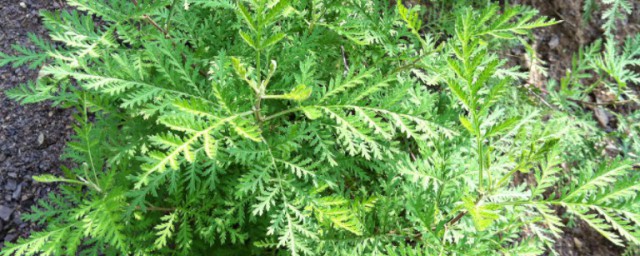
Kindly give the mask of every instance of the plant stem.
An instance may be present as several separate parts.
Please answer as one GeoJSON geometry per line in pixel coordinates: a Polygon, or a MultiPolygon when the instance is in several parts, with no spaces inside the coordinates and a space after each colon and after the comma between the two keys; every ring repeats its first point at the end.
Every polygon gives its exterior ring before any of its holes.
{"type": "Polygon", "coordinates": [[[174,9],[175,3],[176,5],[176,0],[173,0],[171,5],[169,11],[167,18],[164,25],[165,37],[165,38],[169,38],[169,34],[170,21],[172,17],[174,9]]]}
{"type": "Polygon", "coordinates": [[[157,23],[149,16],[145,14],[143,17],[158,30],[166,36],[164,37],[168,37],[168,33],[157,23]]]}
{"type": "Polygon", "coordinates": [[[476,144],[478,152],[478,154],[479,160],[478,158],[479,166],[479,185],[478,183],[479,188],[479,192],[482,193],[484,192],[484,184],[483,186],[484,178],[484,157],[482,139],[480,135],[476,135],[476,144]]]}
{"type": "MultiPolygon", "coordinates": [[[[469,212],[465,211],[462,211],[464,212],[461,212],[448,222],[447,225],[450,226],[454,225],[458,222],[469,212]]],[[[482,201],[483,197],[482,193],[478,198],[476,202],[475,201],[475,206],[476,206],[482,201]]]]}
{"type": "Polygon", "coordinates": [[[480,127],[480,119],[477,115],[476,110],[476,105],[477,99],[474,99],[470,107],[470,114],[473,121],[473,125],[476,132],[475,133],[476,144],[478,159],[479,176],[478,191],[480,194],[484,194],[484,147],[483,142],[484,138],[481,134],[480,127]]]}
{"type": "Polygon", "coordinates": [[[258,50],[256,54],[256,64],[257,76],[258,90],[256,93],[256,97],[253,109],[256,121],[257,121],[260,126],[264,120],[261,114],[261,102],[266,90],[266,85],[263,85],[261,79],[261,52],[258,50]]]}
{"type": "Polygon", "coordinates": [[[568,98],[567,100],[577,103],[589,106],[610,106],[623,105],[633,103],[637,101],[631,100],[614,101],[604,102],[599,102],[601,103],[595,102],[587,102],[585,101],[572,99],[568,98]]]}
{"type": "MultiPolygon", "coordinates": [[[[96,169],[94,162],[94,161],[90,144],[90,138],[88,137],[91,130],[91,126],[87,124],[89,124],[88,109],[87,104],[86,93],[84,93],[83,96],[83,117],[85,124],[84,139],[86,144],[86,148],[90,163],[92,172],[94,179],[95,180],[90,183],[96,184],[95,185],[100,192],[101,190],[98,185],[97,186],[99,180],[97,176],[96,169]]],[[[85,178],[91,180],[90,176],[85,178]]]]}
{"type": "Polygon", "coordinates": [[[296,108],[290,109],[283,111],[277,113],[269,116],[263,119],[263,121],[268,121],[278,117],[284,115],[296,112],[301,110],[303,108],[297,107],[296,108]]]}
{"type": "Polygon", "coordinates": [[[417,57],[417,58],[410,62],[410,63],[403,66],[397,68],[392,71],[388,76],[391,76],[408,69],[410,69],[416,66],[417,63],[422,60],[423,57],[417,57]]]}
{"type": "MultiPolygon", "coordinates": [[[[159,207],[153,206],[149,206],[145,208],[147,209],[145,210],[150,211],[154,211],[171,212],[177,210],[177,208],[171,208],[159,207]]],[[[139,206],[135,206],[136,210],[140,210],[143,209],[139,206]]]]}

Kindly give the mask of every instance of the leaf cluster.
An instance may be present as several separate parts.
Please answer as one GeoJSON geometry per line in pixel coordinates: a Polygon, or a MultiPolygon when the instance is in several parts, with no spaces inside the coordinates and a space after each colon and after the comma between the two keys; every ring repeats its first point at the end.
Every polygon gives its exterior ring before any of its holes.
{"type": "MultiPolygon", "coordinates": [[[[438,1],[440,8],[455,15],[443,15],[429,25],[422,20],[424,9],[382,1],[290,0],[136,0],[68,0],[78,10],[41,13],[55,46],[33,37],[37,52],[16,46],[16,55],[0,54],[0,64],[40,66],[40,80],[8,91],[7,95],[26,104],[49,100],[63,107],[76,108],[76,133],[64,156],[78,164],[60,176],[46,175],[34,177],[36,181],[61,183],[61,191],[40,202],[25,219],[47,225],[45,229],[4,248],[2,255],[147,255],[164,254],[187,255],[266,255],[484,255],[491,254],[538,255],[551,251],[564,223],[553,209],[560,206],[618,245],[639,244],[637,180],[631,160],[601,158],[584,140],[589,127],[569,120],[569,111],[544,108],[530,101],[518,85],[528,74],[506,64],[498,53],[503,46],[521,43],[532,29],[557,23],[528,8],[454,2],[438,1]],[[570,162],[572,177],[566,180],[561,167],[570,162]],[[530,175],[532,182],[520,182],[523,175],[530,175]]],[[[598,66],[622,85],[638,81],[626,68],[637,63],[636,40],[630,40],[621,57],[611,45],[604,55],[578,64],[598,66]]]]}

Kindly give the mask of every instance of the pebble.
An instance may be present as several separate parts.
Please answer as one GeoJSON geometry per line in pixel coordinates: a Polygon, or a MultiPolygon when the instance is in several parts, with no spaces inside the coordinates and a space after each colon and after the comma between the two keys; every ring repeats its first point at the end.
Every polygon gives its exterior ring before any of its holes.
{"type": "Polygon", "coordinates": [[[551,49],[554,49],[558,47],[560,43],[560,40],[558,36],[556,35],[554,35],[551,39],[548,44],[551,49]]]}
{"type": "Polygon", "coordinates": [[[7,220],[8,222],[10,218],[12,213],[13,213],[14,209],[8,207],[4,205],[0,205],[0,219],[1,219],[6,222],[7,220]]]}
{"type": "Polygon", "coordinates": [[[608,117],[607,111],[600,107],[594,110],[594,114],[596,118],[603,127],[608,127],[609,119],[609,115],[608,117]]]}
{"type": "Polygon", "coordinates": [[[41,132],[40,132],[38,137],[37,140],[38,146],[41,146],[44,142],[45,138],[43,133],[41,132]]]}
{"type": "Polygon", "coordinates": [[[6,235],[4,241],[7,242],[13,242],[18,236],[18,234],[14,232],[15,233],[10,233],[6,235]]]}
{"type": "Polygon", "coordinates": [[[7,182],[4,187],[6,189],[4,190],[12,191],[16,190],[17,186],[17,184],[16,180],[12,179],[8,179],[7,182]]]}
{"type": "Polygon", "coordinates": [[[23,185],[23,183],[20,183],[14,191],[12,195],[12,197],[15,201],[16,200],[20,197],[23,185]]]}
{"type": "Polygon", "coordinates": [[[20,7],[24,8],[28,8],[27,7],[26,3],[22,2],[19,3],[20,7]]]}
{"type": "Polygon", "coordinates": [[[574,239],[573,237],[574,243],[577,249],[580,250],[583,248],[583,242],[578,239],[579,238],[574,237],[574,239]]]}

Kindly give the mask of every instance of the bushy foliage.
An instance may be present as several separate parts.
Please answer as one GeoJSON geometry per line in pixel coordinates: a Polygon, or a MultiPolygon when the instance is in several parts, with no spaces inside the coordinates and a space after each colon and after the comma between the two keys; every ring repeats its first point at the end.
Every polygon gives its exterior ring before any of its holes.
{"type": "MultiPolygon", "coordinates": [[[[2,255],[145,255],[150,254],[217,255],[280,254],[287,255],[537,255],[551,251],[564,223],[554,209],[564,209],[619,246],[640,244],[637,175],[629,158],[606,159],[587,137],[594,125],[585,119],[576,120],[570,108],[550,107],[531,99],[520,83],[528,74],[506,64],[497,51],[526,41],[526,35],[534,28],[553,25],[556,21],[537,17],[537,11],[523,7],[450,3],[441,5],[450,12],[424,25],[420,8],[365,0],[179,0],[68,0],[78,11],[44,12],[42,16],[54,43],[32,37],[40,51],[17,47],[18,56],[0,55],[0,64],[41,66],[39,81],[7,91],[7,95],[24,103],[46,101],[77,110],[75,135],[65,156],[78,164],[60,177],[51,175],[33,177],[38,182],[61,182],[60,192],[41,202],[25,219],[47,225],[45,229],[4,248],[2,255]]],[[[621,93],[625,83],[637,83],[637,75],[625,68],[637,64],[637,40],[631,40],[621,56],[616,46],[586,64],[612,74],[621,93]]],[[[557,104],[562,107],[570,96],[557,93],[557,104]]]]}

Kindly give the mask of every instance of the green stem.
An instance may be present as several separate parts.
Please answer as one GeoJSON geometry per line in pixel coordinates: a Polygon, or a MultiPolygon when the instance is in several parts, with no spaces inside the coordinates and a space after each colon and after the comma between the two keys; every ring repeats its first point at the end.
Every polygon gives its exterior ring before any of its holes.
{"type": "Polygon", "coordinates": [[[483,145],[481,141],[483,139],[479,136],[477,136],[476,139],[478,154],[479,160],[478,158],[479,166],[479,192],[482,193],[484,192],[484,184],[483,186],[484,180],[484,160],[483,145]]]}
{"type": "Polygon", "coordinates": [[[266,90],[265,85],[262,84],[261,77],[261,52],[257,50],[256,57],[257,81],[258,85],[258,91],[256,92],[256,96],[253,110],[255,118],[259,125],[261,125],[264,120],[261,114],[261,105],[262,99],[266,90]]]}
{"type": "Polygon", "coordinates": [[[409,69],[414,68],[419,61],[421,61],[424,56],[420,56],[422,57],[418,57],[412,61],[410,63],[403,66],[399,67],[395,69],[390,73],[386,76],[390,77],[405,70],[409,69]]]}
{"type": "Polygon", "coordinates": [[[96,189],[95,185],[94,185],[89,182],[84,182],[76,180],[68,179],[61,179],[57,181],[61,182],[66,183],[79,185],[91,187],[99,191],[100,190],[96,189]]]}
{"type": "MultiPolygon", "coordinates": [[[[86,125],[84,134],[85,136],[84,140],[85,140],[87,152],[91,166],[92,171],[94,179],[95,180],[91,182],[97,185],[96,186],[97,188],[98,178],[96,172],[96,168],[95,166],[90,144],[90,139],[88,135],[91,129],[91,125],[86,125]]],[[[89,123],[88,115],[88,111],[86,99],[86,94],[87,93],[83,94],[83,117],[85,124],[89,123]]],[[[87,177],[85,178],[89,179],[91,178],[87,177]]]]}
{"type": "MultiPolygon", "coordinates": [[[[454,225],[465,216],[468,212],[466,211],[461,211],[457,216],[450,220],[447,224],[447,226],[451,226],[454,225]]],[[[480,195],[476,201],[474,205],[477,206],[482,200],[484,196],[482,195],[480,195]]]]}
{"type": "Polygon", "coordinates": [[[259,49],[256,53],[256,67],[258,87],[260,87],[262,90],[262,76],[261,57],[261,52],[259,49]]]}
{"type": "Polygon", "coordinates": [[[519,165],[517,166],[504,176],[500,180],[495,186],[496,187],[491,188],[492,190],[495,189],[499,188],[501,186],[506,182],[508,181],[511,176],[521,168],[521,164],[517,164],[519,165]]]}
{"type": "Polygon", "coordinates": [[[290,109],[283,111],[277,113],[269,116],[263,119],[263,121],[268,121],[284,115],[292,113],[299,111],[303,110],[302,109],[301,107],[295,107],[297,108],[290,109]]]}
{"type": "Polygon", "coordinates": [[[310,35],[312,33],[315,26],[315,16],[314,18],[315,6],[314,1],[310,1],[310,9],[309,13],[310,19],[309,19],[310,21],[309,27],[308,29],[310,35]]]}
{"type": "Polygon", "coordinates": [[[173,0],[171,5],[169,11],[166,22],[165,21],[164,27],[165,37],[168,38],[169,36],[170,21],[173,15],[174,7],[176,3],[176,0],[173,0]]]}
{"type": "Polygon", "coordinates": [[[283,100],[290,99],[285,95],[264,95],[263,94],[262,99],[272,99],[283,100]]]}
{"type": "Polygon", "coordinates": [[[480,194],[484,194],[484,152],[483,137],[480,130],[480,120],[477,115],[476,110],[476,100],[474,99],[470,105],[470,114],[473,121],[474,129],[476,130],[475,134],[477,154],[478,155],[479,173],[479,177],[478,190],[480,194]]]}

